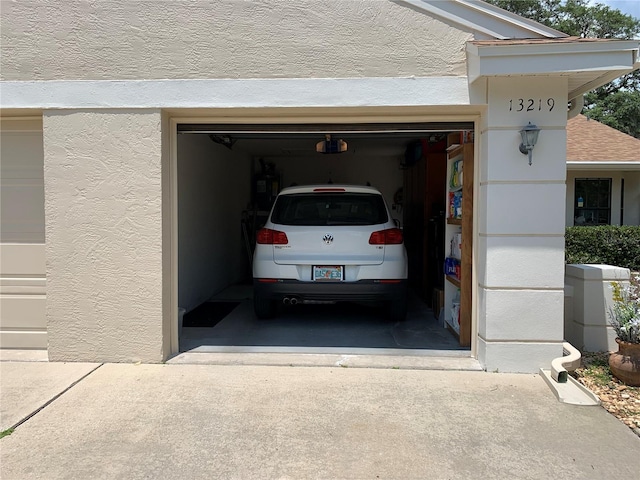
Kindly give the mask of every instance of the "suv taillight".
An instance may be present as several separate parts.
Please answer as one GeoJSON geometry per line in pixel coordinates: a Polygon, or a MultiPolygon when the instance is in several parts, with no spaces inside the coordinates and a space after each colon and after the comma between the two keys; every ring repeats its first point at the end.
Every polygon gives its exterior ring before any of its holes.
{"type": "Polygon", "coordinates": [[[403,234],[401,229],[395,228],[390,229],[378,231],[372,233],[369,240],[369,244],[376,245],[384,245],[403,244],[403,234]]]}
{"type": "Polygon", "coordinates": [[[284,232],[265,228],[263,228],[258,231],[256,236],[256,240],[258,244],[266,244],[283,245],[288,244],[288,238],[284,232]]]}

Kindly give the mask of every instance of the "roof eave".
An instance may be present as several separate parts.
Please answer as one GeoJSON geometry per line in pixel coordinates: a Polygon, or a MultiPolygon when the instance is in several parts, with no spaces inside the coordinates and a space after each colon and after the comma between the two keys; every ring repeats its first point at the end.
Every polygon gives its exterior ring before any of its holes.
{"type": "Polygon", "coordinates": [[[472,83],[482,77],[529,75],[539,75],[575,77],[580,76],[579,83],[571,88],[568,99],[574,98],[637,68],[639,44],[638,40],[600,40],[570,39],[553,40],[509,41],[467,42],[468,72],[469,82],[472,83]]]}
{"type": "Polygon", "coordinates": [[[606,170],[613,171],[640,171],[640,161],[623,162],[623,161],[616,162],[610,161],[567,161],[567,169],[574,171],[588,171],[586,170],[602,171],[606,170]]]}
{"type": "Polygon", "coordinates": [[[408,6],[413,9],[437,18],[447,23],[458,26],[475,34],[481,36],[497,39],[522,38],[558,38],[567,37],[566,34],[529,19],[517,15],[497,7],[481,1],[459,0],[391,0],[396,3],[408,6]]]}

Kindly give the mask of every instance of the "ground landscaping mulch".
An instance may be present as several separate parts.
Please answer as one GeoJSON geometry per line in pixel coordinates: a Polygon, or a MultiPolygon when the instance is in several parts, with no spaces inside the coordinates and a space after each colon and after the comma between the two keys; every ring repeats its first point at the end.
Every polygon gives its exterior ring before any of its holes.
{"type": "Polygon", "coordinates": [[[581,367],[572,374],[575,378],[600,398],[603,407],[610,413],[632,429],[640,437],[640,387],[633,387],[627,386],[612,376],[608,363],[609,353],[605,352],[590,353],[585,351],[582,355],[581,367]]]}

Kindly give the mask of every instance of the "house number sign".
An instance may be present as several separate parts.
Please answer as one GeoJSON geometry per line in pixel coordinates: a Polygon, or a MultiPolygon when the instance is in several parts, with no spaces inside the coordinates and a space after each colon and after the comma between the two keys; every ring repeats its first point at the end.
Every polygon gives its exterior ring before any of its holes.
{"type": "Polygon", "coordinates": [[[556,102],[553,98],[550,97],[545,99],[541,98],[527,98],[509,99],[509,112],[519,112],[546,111],[550,112],[554,109],[556,102]]]}

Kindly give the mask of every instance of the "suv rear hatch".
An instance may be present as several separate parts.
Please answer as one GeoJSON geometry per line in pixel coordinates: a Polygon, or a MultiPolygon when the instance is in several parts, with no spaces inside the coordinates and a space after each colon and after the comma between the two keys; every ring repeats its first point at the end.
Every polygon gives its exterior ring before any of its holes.
{"type": "Polygon", "coordinates": [[[288,240],[287,244],[273,246],[274,261],[279,264],[340,265],[370,265],[381,264],[384,259],[384,245],[370,245],[369,240],[373,232],[385,229],[384,225],[388,220],[388,215],[382,196],[377,194],[344,192],[318,193],[301,193],[279,196],[274,207],[271,217],[273,228],[285,232],[288,240]]]}

